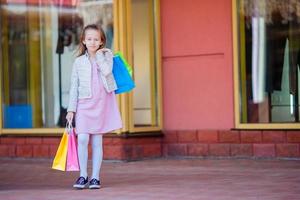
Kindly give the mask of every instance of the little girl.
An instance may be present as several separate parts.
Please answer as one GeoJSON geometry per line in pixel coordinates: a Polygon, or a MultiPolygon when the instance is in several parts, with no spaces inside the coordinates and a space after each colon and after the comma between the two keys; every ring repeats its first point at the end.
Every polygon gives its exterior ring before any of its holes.
{"type": "Polygon", "coordinates": [[[78,154],[80,170],[80,176],[72,187],[82,189],[89,185],[89,189],[99,189],[101,186],[99,174],[103,157],[102,135],[117,129],[122,128],[122,123],[114,91],[117,89],[116,83],[112,73],[113,58],[113,54],[111,50],[105,48],[106,38],[102,29],[94,24],[86,26],[83,30],[80,41],[79,54],[75,60],[72,69],[70,93],[69,99],[68,112],[66,118],[71,123],[75,114],[76,132],[78,135],[78,154]],[[92,174],[91,179],[88,183],[87,165],[88,157],[88,144],[91,135],[92,153],[92,174]]]}

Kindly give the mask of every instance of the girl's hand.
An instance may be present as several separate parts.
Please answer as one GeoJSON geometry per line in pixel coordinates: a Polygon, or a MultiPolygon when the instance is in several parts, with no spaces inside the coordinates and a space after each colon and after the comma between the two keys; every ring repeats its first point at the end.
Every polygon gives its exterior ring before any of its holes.
{"type": "Polygon", "coordinates": [[[74,112],[68,112],[66,116],[66,118],[68,122],[72,123],[73,118],[74,116],[74,112]]]}
{"type": "Polygon", "coordinates": [[[111,50],[107,48],[100,48],[102,49],[97,50],[97,52],[102,53],[110,52],[111,50]]]}

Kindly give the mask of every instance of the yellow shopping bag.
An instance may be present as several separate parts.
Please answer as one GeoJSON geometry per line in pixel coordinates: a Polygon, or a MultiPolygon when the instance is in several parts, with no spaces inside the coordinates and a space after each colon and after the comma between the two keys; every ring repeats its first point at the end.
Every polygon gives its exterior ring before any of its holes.
{"type": "Polygon", "coordinates": [[[57,151],[55,157],[53,161],[52,168],[53,169],[64,171],[66,170],[66,161],[67,157],[68,139],[68,134],[67,129],[65,129],[57,151]]]}

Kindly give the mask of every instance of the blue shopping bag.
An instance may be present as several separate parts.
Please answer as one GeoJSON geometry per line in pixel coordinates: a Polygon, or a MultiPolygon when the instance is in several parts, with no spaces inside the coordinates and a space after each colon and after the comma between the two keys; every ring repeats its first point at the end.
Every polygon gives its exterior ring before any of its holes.
{"type": "Polygon", "coordinates": [[[131,91],[135,86],[135,84],[129,72],[128,67],[127,65],[126,67],[126,62],[122,56],[118,53],[113,58],[113,70],[112,70],[118,89],[114,91],[116,92],[114,93],[118,94],[131,91]]]}

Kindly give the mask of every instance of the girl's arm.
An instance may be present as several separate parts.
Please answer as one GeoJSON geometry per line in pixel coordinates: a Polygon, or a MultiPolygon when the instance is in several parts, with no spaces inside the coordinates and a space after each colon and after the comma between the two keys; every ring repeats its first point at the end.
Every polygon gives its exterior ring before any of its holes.
{"type": "Polygon", "coordinates": [[[106,76],[111,73],[112,73],[113,63],[113,54],[111,50],[106,48],[105,48],[98,50],[96,54],[96,61],[100,68],[100,69],[104,76],[106,76]]]}
{"type": "Polygon", "coordinates": [[[78,96],[78,76],[76,64],[76,61],[75,61],[72,68],[71,81],[70,89],[69,93],[69,97],[68,112],[76,112],[78,96]]]}

